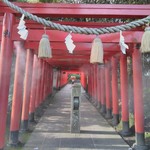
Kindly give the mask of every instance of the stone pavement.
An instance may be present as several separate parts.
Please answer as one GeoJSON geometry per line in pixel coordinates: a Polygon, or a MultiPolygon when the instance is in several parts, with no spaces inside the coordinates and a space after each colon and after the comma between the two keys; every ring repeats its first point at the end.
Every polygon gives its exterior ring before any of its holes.
{"type": "Polygon", "coordinates": [[[107,122],[100,114],[94,106],[88,101],[86,97],[86,93],[82,90],[81,111],[81,133],[79,134],[70,133],[70,119],[71,103],[70,98],[71,100],[71,86],[73,86],[69,84],[56,93],[53,99],[48,108],[40,120],[31,136],[26,144],[24,148],[24,150],[128,150],[129,146],[126,143],[107,122]]]}

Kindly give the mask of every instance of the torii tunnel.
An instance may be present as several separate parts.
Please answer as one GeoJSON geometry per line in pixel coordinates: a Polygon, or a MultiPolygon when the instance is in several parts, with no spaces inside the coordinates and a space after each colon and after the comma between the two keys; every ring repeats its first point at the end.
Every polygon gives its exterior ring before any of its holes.
{"type": "MultiPolygon", "coordinates": [[[[20,128],[20,122],[22,122],[25,126],[29,119],[33,120],[35,111],[43,102],[47,96],[53,92],[53,89],[60,89],[68,83],[68,74],[79,74],[81,79],[81,84],[82,86],[93,100],[100,108],[101,113],[108,119],[113,116],[113,123],[115,127],[119,122],[119,94],[121,101],[122,134],[130,134],[129,125],[128,87],[127,58],[128,57],[132,58],[134,106],[135,130],[135,141],[136,139],[135,149],[147,149],[146,147],[145,140],[143,98],[142,85],[142,71],[140,45],[142,36],[144,32],[142,26],[127,31],[123,31],[123,35],[125,39],[125,43],[128,44],[129,48],[126,55],[122,54],[119,44],[120,32],[98,35],[102,41],[104,50],[104,64],[90,64],[90,55],[92,42],[96,35],[76,34],[72,32],[72,38],[76,46],[73,54],[69,54],[66,48],[65,41],[65,37],[69,34],[66,32],[60,31],[47,27],[46,32],[49,36],[52,49],[52,58],[47,59],[37,58],[39,42],[44,32],[43,25],[31,20],[26,20],[26,26],[29,32],[27,40],[21,40],[17,32],[18,32],[17,28],[21,14],[5,5],[3,2],[0,2],[0,39],[1,43],[0,62],[0,150],[3,150],[5,146],[5,137],[7,113],[8,100],[11,71],[13,53],[17,52],[16,55],[16,62],[12,103],[12,108],[10,126],[10,131],[11,137],[18,136],[20,128]],[[118,69],[120,69],[120,90],[118,93],[118,69]]],[[[150,5],[132,5],[86,4],[56,4],[40,3],[36,4],[28,3],[23,3],[11,2],[28,12],[35,15],[46,18],[113,18],[136,19],[144,18],[150,14],[150,5]]],[[[55,21],[58,23],[66,25],[97,28],[114,26],[124,24],[122,23],[81,22],[55,21]]]]}

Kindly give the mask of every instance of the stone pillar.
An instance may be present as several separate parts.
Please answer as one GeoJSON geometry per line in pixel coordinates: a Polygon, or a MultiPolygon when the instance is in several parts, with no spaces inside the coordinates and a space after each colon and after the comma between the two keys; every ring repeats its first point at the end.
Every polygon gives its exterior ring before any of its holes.
{"type": "Polygon", "coordinates": [[[80,103],[81,99],[80,101],[81,97],[81,84],[79,83],[75,83],[75,85],[74,83],[72,87],[71,100],[71,133],[80,133],[80,103]]]}

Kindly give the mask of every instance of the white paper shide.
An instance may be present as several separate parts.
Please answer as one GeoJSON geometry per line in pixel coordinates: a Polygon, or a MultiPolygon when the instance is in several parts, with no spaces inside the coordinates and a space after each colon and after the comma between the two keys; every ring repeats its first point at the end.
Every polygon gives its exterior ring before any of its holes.
{"type": "Polygon", "coordinates": [[[20,20],[19,24],[17,28],[19,30],[18,33],[19,34],[21,39],[26,40],[28,35],[28,30],[26,28],[24,18],[24,14],[22,14],[22,16],[20,20]]]}
{"type": "Polygon", "coordinates": [[[65,39],[65,42],[67,49],[69,52],[70,53],[72,54],[74,49],[75,49],[76,46],[74,44],[72,39],[72,35],[69,33],[65,39]]]}
{"type": "Polygon", "coordinates": [[[125,44],[125,40],[123,34],[122,36],[122,31],[120,31],[120,40],[119,44],[122,52],[124,54],[126,54],[126,49],[130,49],[129,48],[127,44],[125,44]]]}

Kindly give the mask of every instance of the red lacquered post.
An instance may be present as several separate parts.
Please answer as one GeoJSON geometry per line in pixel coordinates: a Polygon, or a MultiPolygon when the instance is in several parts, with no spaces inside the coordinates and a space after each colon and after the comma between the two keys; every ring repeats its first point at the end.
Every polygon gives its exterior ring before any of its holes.
{"type": "Polygon", "coordinates": [[[119,111],[118,96],[118,84],[117,69],[117,59],[113,57],[112,58],[112,62],[111,60],[112,66],[112,105],[113,109],[112,107],[113,111],[113,125],[116,126],[119,122],[119,111]]]}
{"type": "Polygon", "coordinates": [[[134,49],[134,51],[132,55],[133,65],[133,79],[134,95],[134,108],[135,122],[136,142],[133,146],[135,150],[148,150],[149,148],[145,145],[145,141],[144,132],[145,132],[144,127],[144,111],[143,98],[143,94],[142,77],[142,67],[141,58],[141,54],[138,49],[134,49]]]}
{"type": "Polygon", "coordinates": [[[41,74],[40,70],[41,70],[40,66],[41,68],[41,61],[39,58],[37,64],[37,69],[36,82],[37,82],[36,85],[36,95],[35,104],[35,108],[38,108],[40,100],[40,84],[41,74]]]}
{"type": "Polygon", "coordinates": [[[32,77],[31,88],[30,97],[29,112],[29,121],[31,122],[35,122],[34,114],[35,112],[35,107],[36,93],[37,81],[37,77],[38,63],[38,59],[37,55],[34,54],[33,62],[32,77]]]}
{"type": "Polygon", "coordinates": [[[110,64],[111,63],[107,62],[105,68],[105,86],[106,100],[106,116],[104,116],[108,119],[112,118],[112,113],[111,115],[112,110],[111,101],[111,92],[110,94],[111,87],[111,83],[110,68],[110,64]]]}
{"type": "Polygon", "coordinates": [[[100,108],[101,106],[101,80],[100,67],[98,65],[97,70],[97,77],[98,79],[97,80],[98,84],[97,82],[98,86],[98,106],[96,107],[100,108]]]}
{"type": "Polygon", "coordinates": [[[5,141],[6,121],[7,115],[8,99],[9,89],[11,69],[12,60],[13,48],[13,42],[11,39],[12,33],[12,29],[14,21],[14,17],[13,15],[9,13],[5,13],[3,20],[2,33],[1,47],[0,58],[0,98],[1,96],[0,101],[0,150],[2,150],[4,149],[5,141]]]}
{"type": "Polygon", "coordinates": [[[16,63],[15,68],[14,85],[13,93],[12,108],[11,116],[10,131],[10,144],[13,146],[15,146],[19,144],[19,139],[20,121],[22,108],[23,90],[24,73],[25,67],[25,52],[26,52],[24,48],[23,49],[23,44],[19,41],[18,41],[14,43],[15,45],[17,54],[16,55],[16,63]]]}
{"type": "Polygon", "coordinates": [[[44,62],[45,61],[41,60],[41,73],[40,86],[40,92],[39,90],[40,94],[40,99],[39,97],[40,101],[40,105],[44,100],[42,95],[43,93],[43,88],[44,82],[43,84],[44,80],[44,62]]]}
{"type": "Polygon", "coordinates": [[[44,99],[44,88],[45,74],[45,61],[43,61],[42,74],[42,79],[41,92],[41,98],[43,102],[44,99]]]}
{"type": "Polygon", "coordinates": [[[122,112],[122,129],[121,133],[123,136],[127,136],[131,135],[131,133],[129,127],[129,114],[128,99],[128,80],[127,65],[127,55],[121,54],[120,61],[120,82],[121,94],[122,110],[121,108],[122,112]]]}
{"type": "Polygon", "coordinates": [[[27,131],[28,129],[29,112],[30,96],[31,87],[32,75],[33,58],[33,54],[31,50],[29,49],[27,49],[27,54],[26,63],[25,74],[24,85],[23,100],[22,112],[21,121],[21,130],[23,131],[27,131]]]}
{"type": "Polygon", "coordinates": [[[100,73],[101,75],[101,108],[100,112],[103,114],[107,113],[106,112],[106,105],[105,92],[105,67],[103,66],[102,65],[100,73]]]}

